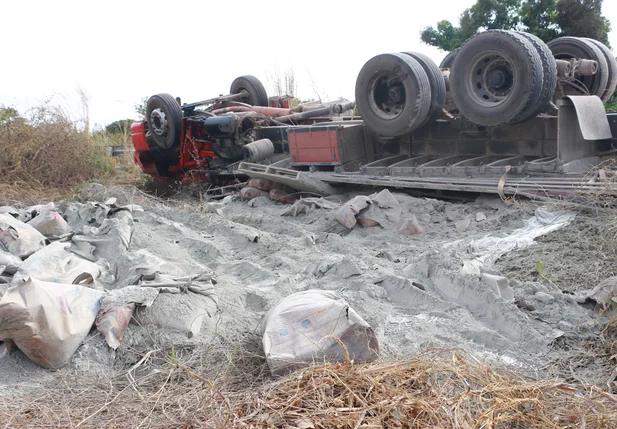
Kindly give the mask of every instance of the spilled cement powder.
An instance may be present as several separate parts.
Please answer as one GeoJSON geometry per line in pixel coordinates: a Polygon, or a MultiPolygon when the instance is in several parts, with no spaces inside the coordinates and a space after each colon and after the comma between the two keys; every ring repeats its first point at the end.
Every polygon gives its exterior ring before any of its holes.
{"type": "MultiPolygon", "coordinates": [[[[139,203],[145,210],[134,212],[132,230],[128,251],[117,262],[117,282],[127,284],[132,275],[124,261],[140,260],[157,261],[167,274],[179,276],[200,272],[214,272],[219,312],[190,341],[199,341],[217,332],[232,340],[247,332],[255,332],[267,311],[291,293],[312,289],[337,291],[376,332],[383,356],[387,358],[412,354],[424,347],[462,347],[479,357],[534,369],[552,361],[552,344],[560,335],[582,335],[592,315],[569,296],[535,283],[508,282],[515,300],[534,303],[534,312],[519,308],[512,300],[502,299],[482,278],[482,273],[499,274],[493,263],[499,256],[531,244],[535,238],[566,225],[572,218],[572,214],[556,213],[530,206],[506,207],[498,201],[458,204],[392,192],[401,208],[401,216],[415,216],[423,229],[423,234],[407,236],[383,227],[347,229],[336,220],[332,209],[315,207],[294,216],[283,216],[290,207],[268,201],[255,207],[234,198],[212,203],[206,214],[195,202],[177,202],[168,206],[132,194],[124,202],[118,190],[98,189],[97,197],[103,201],[108,197],[119,197],[119,203],[139,203]],[[461,270],[468,261],[476,261],[473,270],[461,270]],[[464,230],[456,225],[463,219],[470,219],[464,230]]],[[[144,339],[137,327],[131,326],[127,335],[127,345],[138,350],[144,339]]],[[[81,351],[73,361],[73,368],[86,368],[89,353],[81,351]]],[[[89,349],[99,352],[102,344],[99,338],[89,349]]],[[[0,358],[0,371],[7,371],[7,360],[0,358]]],[[[338,196],[338,202],[350,199],[359,194],[338,196]]],[[[170,333],[161,333],[159,340],[163,341],[170,333]]],[[[105,368],[104,362],[96,367],[99,372],[105,368]]]]}

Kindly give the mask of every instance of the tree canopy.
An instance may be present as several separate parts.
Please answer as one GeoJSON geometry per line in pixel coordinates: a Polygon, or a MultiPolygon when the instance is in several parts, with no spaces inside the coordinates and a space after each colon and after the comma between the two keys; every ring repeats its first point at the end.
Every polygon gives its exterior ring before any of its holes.
{"type": "Polygon", "coordinates": [[[130,134],[130,128],[132,124],[136,120],[128,118],[128,119],[116,120],[105,127],[105,132],[112,134],[130,134]]]}
{"type": "Polygon", "coordinates": [[[546,42],[561,36],[589,37],[600,41],[608,45],[608,34],[611,29],[610,21],[602,15],[601,9],[603,0],[477,0],[476,4],[465,10],[460,17],[458,26],[454,26],[451,22],[444,20],[437,23],[436,27],[425,27],[421,33],[421,41],[445,51],[450,51],[459,47],[470,37],[480,31],[498,29],[524,31],[534,34],[546,42]]]}

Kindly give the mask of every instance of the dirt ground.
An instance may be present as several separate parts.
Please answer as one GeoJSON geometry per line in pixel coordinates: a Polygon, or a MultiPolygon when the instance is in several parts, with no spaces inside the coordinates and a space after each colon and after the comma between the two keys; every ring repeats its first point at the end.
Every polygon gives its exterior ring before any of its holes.
{"type": "Polygon", "coordinates": [[[537,245],[505,255],[497,261],[496,267],[510,278],[522,281],[540,282],[546,285],[554,284],[564,291],[575,292],[592,288],[606,278],[617,275],[617,257],[614,246],[617,239],[617,219],[610,215],[579,213],[576,219],[569,225],[560,230],[537,239],[537,245]]]}
{"type": "MultiPolygon", "coordinates": [[[[416,215],[424,233],[408,236],[400,234],[395,226],[347,229],[334,218],[333,210],[316,207],[296,217],[283,215],[290,207],[261,197],[248,203],[235,197],[205,203],[184,192],[165,199],[153,197],[134,188],[93,185],[83,190],[80,201],[102,201],[115,196],[120,204],[139,204],[145,210],[136,213],[130,245],[130,256],[145,250],[164,261],[165,269],[183,274],[207,269],[215,273],[220,312],[207,319],[199,336],[190,339],[170,332],[145,333],[140,327],[130,325],[124,346],[117,354],[110,353],[101,335],[93,331],[65,369],[53,373],[35,366],[20,352],[0,353],[0,399],[23,397],[76,373],[97,378],[114,376],[156,347],[180,347],[213,346],[213,338],[223,337],[233,344],[244,344],[250,354],[262,355],[259,326],[265,314],[281,299],[294,292],[312,289],[337,291],[377,333],[383,360],[411,356],[427,348],[462,348],[479,360],[495,366],[506,366],[537,377],[559,377],[566,380],[605,386],[615,366],[598,338],[608,318],[581,304],[575,293],[581,293],[616,273],[609,215],[569,211],[524,201],[508,207],[495,197],[482,197],[475,201],[457,203],[428,198],[418,198],[392,190],[404,215],[416,215]],[[507,285],[502,295],[490,286],[490,276],[505,276],[507,285]],[[258,235],[258,240],[246,239],[258,235]]],[[[251,369],[256,379],[269,379],[259,359],[251,369]]],[[[345,202],[359,192],[352,192],[328,198],[333,203],[345,202]]]]}

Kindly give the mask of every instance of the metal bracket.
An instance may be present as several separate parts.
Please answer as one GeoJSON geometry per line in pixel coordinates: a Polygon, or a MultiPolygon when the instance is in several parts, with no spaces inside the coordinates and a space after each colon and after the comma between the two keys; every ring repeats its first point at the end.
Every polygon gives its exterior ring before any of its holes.
{"type": "Polygon", "coordinates": [[[561,162],[566,163],[579,159],[588,158],[596,155],[598,151],[596,141],[612,138],[611,131],[603,104],[598,96],[564,96],[558,103],[559,112],[558,119],[558,134],[557,157],[561,162]]]}

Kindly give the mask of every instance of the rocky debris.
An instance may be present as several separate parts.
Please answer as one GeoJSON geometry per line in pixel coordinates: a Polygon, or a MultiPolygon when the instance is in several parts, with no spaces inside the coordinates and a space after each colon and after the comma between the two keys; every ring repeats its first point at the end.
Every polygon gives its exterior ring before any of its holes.
{"type": "Polygon", "coordinates": [[[355,197],[344,204],[337,209],[334,214],[335,218],[344,226],[350,230],[357,222],[356,216],[359,214],[372,203],[369,197],[360,195],[355,197]]]}
{"type": "Polygon", "coordinates": [[[556,298],[552,295],[541,291],[539,291],[534,294],[534,298],[541,302],[545,304],[550,304],[554,302],[556,298]]]}
{"type": "Polygon", "coordinates": [[[514,293],[513,289],[509,286],[507,278],[501,276],[485,273],[483,273],[482,276],[483,281],[490,286],[497,295],[507,301],[512,302],[514,301],[514,293]]]}
{"type": "Polygon", "coordinates": [[[285,204],[293,204],[296,202],[296,198],[292,196],[288,193],[280,189],[273,189],[269,191],[269,196],[272,201],[285,204]]]}
{"type": "Polygon", "coordinates": [[[312,211],[316,209],[334,210],[340,207],[340,204],[327,200],[322,197],[317,198],[313,197],[299,199],[288,209],[283,212],[280,216],[286,216],[295,217],[301,214],[308,214],[312,211]]]}
{"type": "Polygon", "coordinates": [[[535,307],[531,304],[530,304],[525,301],[521,300],[517,300],[516,302],[515,300],[515,305],[519,308],[528,311],[535,311],[535,307]]]}
{"type": "Polygon", "coordinates": [[[404,235],[411,235],[422,234],[424,231],[418,220],[414,215],[410,215],[410,216],[404,219],[401,225],[398,230],[398,232],[404,235]]]}
{"type": "Polygon", "coordinates": [[[268,191],[272,190],[275,186],[275,182],[266,179],[256,178],[252,178],[247,182],[247,187],[251,187],[260,190],[264,191],[268,191]]]}
{"type": "Polygon", "coordinates": [[[248,201],[251,207],[259,207],[264,205],[263,203],[259,203],[253,200],[259,198],[264,199],[266,198],[276,203],[293,204],[296,202],[297,198],[289,193],[291,192],[289,187],[270,180],[259,178],[253,178],[248,181],[247,186],[241,189],[239,195],[242,200],[248,201]]]}
{"type": "Polygon", "coordinates": [[[583,303],[586,301],[590,301],[595,304],[594,309],[595,312],[606,316],[611,317],[617,314],[617,275],[603,280],[596,287],[589,291],[583,292],[577,296],[578,302],[583,303]]]}
{"type": "Polygon", "coordinates": [[[489,194],[482,194],[475,200],[475,204],[480,207],[495,210],[499,210],[505,208],[506,206],[502,199],[498,196],[493,195],[489,194]]]}
{"type": "Polygon", "coordinates": [[[241,189],[239,194],[241,199],[247,201],[254,199],[254,198],[263,197],[269,198],[269,192],[261,190],[256,188],[250,187],[249,188],[248,186],[241,189]]]}
{"type": "Polygon", "coordinates": [[[471,217],[467,217],[463,219],[455,222],[455,226],[457,230],[461,232],[465,232],[469,228],[471,223],[471,217]]]}

